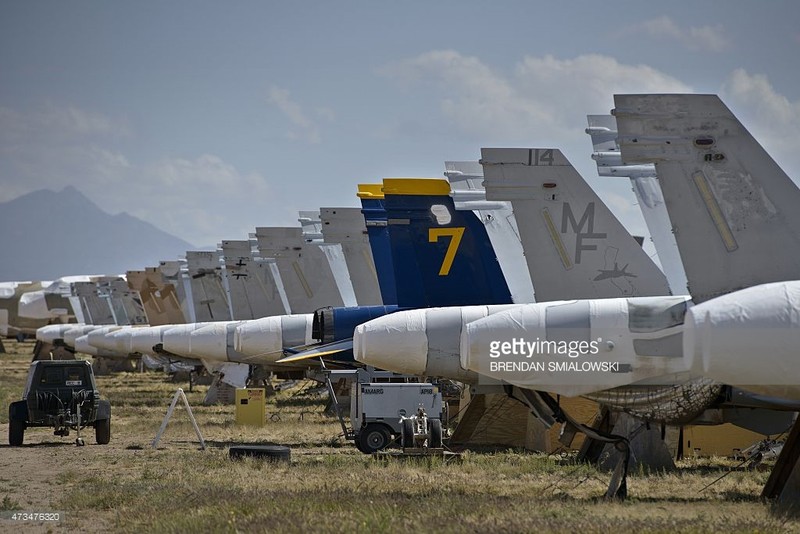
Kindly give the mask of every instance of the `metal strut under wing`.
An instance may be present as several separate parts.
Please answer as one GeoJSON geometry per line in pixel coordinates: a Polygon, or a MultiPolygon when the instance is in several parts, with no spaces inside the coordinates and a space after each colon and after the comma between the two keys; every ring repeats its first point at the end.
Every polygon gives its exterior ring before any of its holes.
{"type": "Polygon", "coordinates": [[[629,440],[622,436],[600,431],[575,420],[561,408],[558,402],[545,392],[519,388],[506,384],[505,389],[508,396],[524,403],[531,409],[532,413],[546,425],[551,426],[557,422],[563,423],[573,430],[582,432],[589,438],[600,442],[613,444],[615,449],[620,453],[620,457],[613,471],[605,497],[607,500],[616,499],[625,499],[627,495],[627,475],[630,457],[629,440]],[[516,394],[522,395],[520,399],[516,394]]]}

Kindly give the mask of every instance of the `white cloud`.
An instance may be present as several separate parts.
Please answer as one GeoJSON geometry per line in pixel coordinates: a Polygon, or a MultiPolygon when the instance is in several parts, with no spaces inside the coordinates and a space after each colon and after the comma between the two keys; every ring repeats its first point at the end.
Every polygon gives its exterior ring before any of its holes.
{"type": "Polygon", "coordinates": [[[101,136],[105,138],[122,138],[131,134],[127,123],[124,119],[111,117],[95,112],[80,109],[74,106],[58,106],[50,101],[31,112],[24,114],[8,107],[0,107],[0,141],[5,145],[25,138],[33,134],[44,136],[51,141],[63,142],[71,140],[77,137],[90,138],[101,136]]]}
{"type": "Polygon", "coordinates": [[[50,102],[26,113],[6,107],[0,109],[0,201],[5,201],[36,189],[47,188],[58,190],[69,183],[85,190],[103,187],[113,187],[130,166],[127,157],[109,144],[129,136],[130,132],[124,121],[72,106],[58,107],[50,102]]]}
{"type": "Polygon", "coordinates": [[[102,209],[112,214],[126,211],[198,246],[212,245],[223,237],[244,239],[258,225],[267,222],[262,208],[271,192],[266,178],[258,173],[243,172],[214,154],[203,154],[193,158],[168,157],[155,162],[134,162],[115,144],[115,140],[130,133],[123,125],[101,114],[68,106],[61,108],[48,104],[27,114],[7,107],[0,110],[0,203],[41,188],[60,190],[67,185],[74,185],[102,209]]]}
{"type": "Polygon", "coordinates": [[[245,239],[263,219],[262,207],[270,192],[266,178],[258,173],[244,173],[215,155],[204,154],[194,159],[169,158],[138,168],[135,182],[130,184],[128,188],[137,202],[127,202],[125,207],[127,211],[199,246],[212,244],[209,239],[219,240],[225,238],[245,239]]]}
{"type": "Polygon", "coordinates": [[[800,101],[791,101],[773,88],[766,76],[757,74],[751,75],[743,69],[736,69],[729,77],[722,87],[721,94],[726,103],[754,136],[794,179],[800,180],[800,155],[797,141],[800,137],[800,101]]]}
{"type": "MultiPolygon", "coordinates": [[[[294,127],[287,132],[287,137],[294,140],[304,140],[310,143],[319,143],[321,139],[318,124],[310,118],[300,105],[291,98],[288,90],[280,88],[276,86],[272,86],[269,91],[268,102],[276,107],[287,117],[294,127]]],[[[318,116],[332,120],[333,118],[333,111],[325,108],[317,108],[316,112],[318,116]]]]}
{"type": "Polygon", "coordinates": [[[676,22],[666,15],[657,18],[651,19],[634,26],[629,31],[636,33],[644,33],[654,37],[672,40],[692,50],[704,50],[714,52],[721,52],[729,48],[729,42],[721,25],[711,26],[691,27],[687,28],[678,26],[676,22]]]}
{"type": "Polygon", "coordinates": [[[541,138],[550,146],[561,139],[573,137],[585,127],[585,114],[607,112],[613,105],[612,97],[615,92],[685,92],[691,89],[676,79],[645,65],[624,65],[607,56],[591,54],[563,60],[549,55],[541,57],[527,56],[520,61],[510,75],[498,72],[474,57],[464,56],[455,51],[445,50],[428,52],[384,67],[378,73],[411,87],[425,83],[438,87],[440,107],[443,116],[462,132],[484,141],[492,139],[533,141],[541,138]]]}

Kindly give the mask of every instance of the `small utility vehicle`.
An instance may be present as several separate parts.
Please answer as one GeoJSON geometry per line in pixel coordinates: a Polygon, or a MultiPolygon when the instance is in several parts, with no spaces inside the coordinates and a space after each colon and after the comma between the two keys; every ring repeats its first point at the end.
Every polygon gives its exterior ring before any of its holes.
{"type": "Polygon", "coordinates": [[[78,360],[39,360],[31,364],[22,400],[9,404],[9,444],[14,447],[23,445],[25,429],[36,427],[52,427],[55,435],[65,437],[74,429],[77,433],[76,445],[85,445],[81,436],[81,430],[87,427],[94,427],[97,444],[108,444],[111,436],[111,408],[109,400],[102,400],[96,385],[91,365],[88,361],[78,360]]]}

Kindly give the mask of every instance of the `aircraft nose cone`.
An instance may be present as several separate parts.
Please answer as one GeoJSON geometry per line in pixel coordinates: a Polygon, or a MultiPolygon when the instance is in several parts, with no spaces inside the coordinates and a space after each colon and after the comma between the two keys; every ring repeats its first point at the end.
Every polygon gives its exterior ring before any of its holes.
{"type": "Polygon", "coordinates": [[[153,346],[162,343],[162,333],[169,329],[175,327],[175,325],[161,325],[163,326],[145,327],[131,330],[129,334],[130,351],[142,354],[154,354],[153,346]]]}
{"type": "Polygon", "coordinates": [[[354,356],[356,361],[390,371],[409,374],[424,374],[427,366],[428,342],[426,331],[426,309],[397,312],[369,321],[356,327],[354,334],[354,356]]]}
{"type": "Polygon", "coordinates": [[[249,355],[256,355],[278,351],[282,349],[281,338],[281,316],[272,316],[244,322],[236,327],[234,341],[234,348],[239,352],[249,355]]]}
{"type": "Polygon", "coordinates": [[[193,356],[191,340],[191,333],[210,324],[208,321],[201,323],[192,323],[181,325],[177,325],[162,332],[162,339],[163,349],[173,354],[189,357],[193,356]]]}
{"type": "Polygon", "coordinates": [[[305,345],[312,343],[311,332],[313,314],[294,314],[261,318],[240,323],[235,329],[233,341],[233,346],[236,351],[246,356],[257,358],[261,363],[273,363],[283,357],[283,349],[305,345]]]}
{"type": "Polygon", "coordinates": [[[79,325],[81,326],[76,326],[67,330],[63,333],[63,337],[65,344],[69,346],[74,348],[75,346],[76,339],[99,327],[95,325],[79,325]]]}
{"type": "Polygon", "coordinates": [[[117,330],[110,332],[105,335],[105,340],[109,349],[116,352],[124,354],[129,354],[133,351],[130,350],[130,333],[134,328],[130,326],[123,326],[117,330]]]}
{"type": "Polygon", "coordinates": [[[56,325],[48,325],[37,329],[35,338],[43,343],[52,343],[57,339],[63,339],[64,332],[77,326],[82,326],[84,325],[70,324],[60,324],[56,325]]]}
{"type": "Polygon", "coordinates": [[[228,348],[227,344],[228,330],[234,328],[238,322],[222,321],[224,322],[211,323],[190,333],[190,346],[192,355],[201,357],[208,360],[219,361],[228,361],[228,348]]]}
{"type": "Polygon", "coordinates": [[[122,328],[119,326],[105,326],[91,331],[87,335],[88,343],[97,349],[108,350],[113,350],[113,344],[110,335],[122,328]]]}
{"type": "Polygon", "coordinates": [[[89,343],[88,335],[83,335],[74,339],[73,344],[75,351],[89,355],[96,356],[100,353],[96,348],[89,343]]]}
{"type": "Polygon", "coordinates": [[[96,348],[106,350],[111,350],[108,342],[106,339],[106,334],[118,331],[121,327],[117,326],[102,326],[104,327],[96,328],[85,335],[88,340],[90,345],[96,348]]]}

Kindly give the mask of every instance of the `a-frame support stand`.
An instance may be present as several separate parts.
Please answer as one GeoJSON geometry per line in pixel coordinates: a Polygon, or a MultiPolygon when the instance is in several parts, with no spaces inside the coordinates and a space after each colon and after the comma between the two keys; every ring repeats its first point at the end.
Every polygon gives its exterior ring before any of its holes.
{"type": "Polygon", "coordinates": [[[157,448],[158,443],[168,424],[180,397],[182,399],[185,407],[200,443],[201,449],[206,450],[205,442],[194,417],[190,406],[182,388],[178,388],[167,411],[167,412],[160,428],[155,438],[152,443],[152,448],[157,448]]]}

